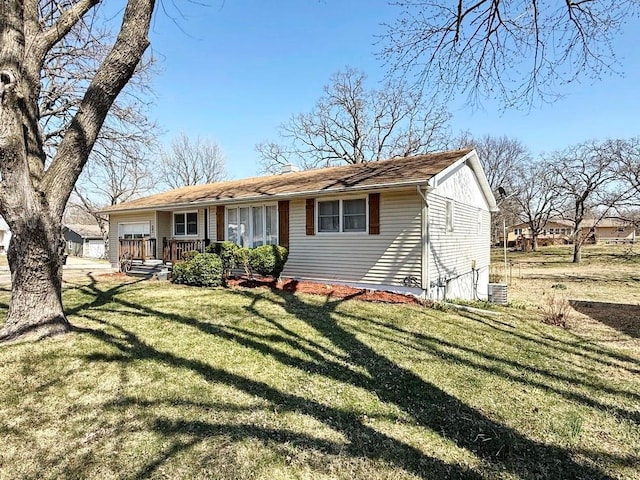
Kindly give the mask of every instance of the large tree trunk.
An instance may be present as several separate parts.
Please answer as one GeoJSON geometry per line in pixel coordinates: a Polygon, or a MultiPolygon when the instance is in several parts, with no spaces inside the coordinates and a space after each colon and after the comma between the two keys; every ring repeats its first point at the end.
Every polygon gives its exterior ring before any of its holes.
{"type": "Polygon", "coordinates": [[[53,219],[44,212],[38,216],[25,221],[11,222],[12,236],[7,255],[12,277],[12,292],[7,321],[0,333],[0,340],[10,340],[19,337],[33,339],[64,333],[71,329],[64,313],[61,299],[62,279],[62,254],[64,249],[59,220],[53,219]]]}
{"type": "Polygon", "coordinates": [[[58,14],[51,25],[39,18],[38,1],[0,0],[0,211],[13,232],[8,254],[12,278],[12,292],[7,321],[0,333],[0,340],[44,337],[68,331],[70,327],[63,311],[61,297],[63,243],[61,233],[61,220],[66,203],[95,143],[106,116],[115,99],[131,77],[149,43],[147,37],[155,0],[128,0],[118,36],[110,51],[96,72],[72,119],[64,128],[63,137],[46,169],[47,160],[40,127],[39,99],[41,71],[47,54],[99,0],[82,0],[58,3],[58,14]]]}

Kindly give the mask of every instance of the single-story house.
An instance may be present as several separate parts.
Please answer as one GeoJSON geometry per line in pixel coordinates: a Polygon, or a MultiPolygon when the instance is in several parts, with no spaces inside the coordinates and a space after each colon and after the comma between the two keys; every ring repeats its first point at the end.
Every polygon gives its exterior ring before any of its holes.
{"type": "Polygon", "coordinates": [[[122,253],[127,252],[138,258],[153,258],[173,262],[185,250],[202,250],[212,241],[231,241],[247,247],[278,243],[289,249],[289,256],[282,277],[411,293],[436,300],[447,298],[487,299],[490,256],[490,216],[497,206],[475,150],[466,149],[432,154],[186,187],[134,200],[106,208],[103,212],[109,214],[109,237],[113,239],[110,260],[116,268],[122,253]]]}
{"type": "Polygon", "coordinates": [[[105,258],[105,244],[98,225],[90,224],[66,224],[63,228],[63,233],[66,243],[66,251],[69,255],[93,258],[105,258]]]}

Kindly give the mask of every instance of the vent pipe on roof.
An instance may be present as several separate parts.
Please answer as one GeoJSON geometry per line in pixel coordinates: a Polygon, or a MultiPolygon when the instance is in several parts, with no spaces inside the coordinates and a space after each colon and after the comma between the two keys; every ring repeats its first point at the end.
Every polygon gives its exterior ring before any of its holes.
{"type": "Polygon", "coordinates": [[[280,173],[283,174],[291,173],[300,171],[299,170],[299,169],[296,165],[292,164],[284,164],[286,165],[282,165],[280,173]]]}

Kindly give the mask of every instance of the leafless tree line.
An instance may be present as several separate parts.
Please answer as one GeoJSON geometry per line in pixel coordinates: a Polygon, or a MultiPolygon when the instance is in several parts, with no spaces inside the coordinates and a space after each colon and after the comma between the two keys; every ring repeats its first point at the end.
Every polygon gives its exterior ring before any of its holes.
{"type": "Polygon", "coordinates": [[[630,223],[638,223],[640,217],[640,137],[627,139],[589,140],[534,159],[519,141],[486,137],[478,143],[478,150],[488,172],[488,178],[501,205],[501,215],[507,215],[512,222],[515,218],[526,224],[532,240],[533,248],[537,246],[537,238],[545,228],[549,220],[557,218],[567,221],[570,225],[571,239],[574,246],[573,261],[577,263],[581,261],[581,249],[589,234],[582,229],[586,219],[597,224],[607,217],[615,217],[630,223]],[[517,162],[508,161],[514,156],[503,157],[504,143],[510,144],[513,150],[516,146],[521,153],[517,162]],[[492,170],[500,171],[500,175],[492,175],[492,170]]]}

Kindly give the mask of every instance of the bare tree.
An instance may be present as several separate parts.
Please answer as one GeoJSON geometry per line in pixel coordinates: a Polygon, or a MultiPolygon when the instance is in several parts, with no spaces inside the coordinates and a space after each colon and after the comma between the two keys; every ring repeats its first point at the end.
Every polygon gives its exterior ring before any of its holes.
{"type": "Polygon", "coordinates": [[[90,82],[75,113],[61,130],[59,145],[48,159],[41,127],[40,98],[43,91],[42,70],[47,56],[96,5],[98,0],[46,2],[40,7],[36,0],[5,0],[0,5],[0,211],[14,233],[7,254],[12,277],[12,293],[6,322],[0,333],[1,339],[12,339],[30,335],[39,337],[69,331],[70,325],[64,313],[61,299],[63,242],[61,232],[61,222],[67,201],[96,141],[109,110],[118,95],[133,75],[149,43],[147,36],[155,0],[128,0],[123,13],[122,22],[117,38],[90,82]]]}
{"type": "Polygon", "coordinates": [[[283,164],[294,163],[305,169],[343,163],[358,163],[428,152],[442,147],[447,137],[447,127],[450,115],[443,107],[433,104],[421,93],[410,90],[403,81],[388,81],[379,90],[366,88],[366,74],[351,67],[332,75],[330,84],[324,87],[324,95],[320,98],[311,112],[293,115],[288,122],[280,126],[281,143],[265,142],[257,145],[256,149],[260,155],[263,171],[275,173],[283,164]]]}
{"type": "MultiPolygon", "coordinates": [[[[81,209],[87,213],[89,219],[98,225],[105,243],[105,252],[108,252],[108,218],[98,212],[106,205],[113,205],[150,192],[154,186],[150,162],[150,154],[156,143],[157,127],[147,116],[148,99],[153,96],[150,87],[154,61],[152,57],[143,57],[132,78],[113,103],[99,133],[86,165],[77,182],[68,208],[81,209]]],[[[89,17],[75,24],[68,34],[46,55],[42,73],[42,90],[39,102],[45,149],[49,158],[54,154],[61,141],[67,125],[76,113],[82,97],[98,68],[109,53],[108,46],[113,43],[113,36],[109,30],[101,26],[92,28],[99,20],[99,16],[94,10],[89,17]]],[[[56,2],[40,2],[43,13],[51,15],[56,2]]]]}
{"type": "Polygon", "coordinates": [[[550,218],[563,212],[562,200],[558,186],[557,177],[550,165],[543,161],[534,162],[529,161],[524,163],[514,166],[513,185],[516,193],[512,199],[520,212],[520,218],[526,223],[531,234],[532,250],[537,250],[537,238],[545,228],[550,218]]]}
{"type": "Polygon", "coordinates": [[[476,149],[488,181],[496,198],[501,198],[500,186],[508,193],[507,197],[500,202],[500,211],[492,216],[492,229],[494,236],[494,243],[497,242],[503,223],[511,224],[521,217],[522,210],[514,195],[518,189],[518,178],[523,172],[522,166],[531,164],[531,154],[528,148],[518,139],[505,136],[495,136],[487,134],[481,137],[475,137],[469,132],[462,132],[453,142],[451,146],[455,148],[472,147],[476,149]]]}
{"type": "Polygon", "coordinates": [[[388,26],[381,54],[394,72],[404,75],[414,74],[419,85],[438,89],[446,95],[462,92],[469,94],[471,103],[477,104],[481,97],[500,98],[506,107],[530,105],[536,100],[549,100],[556,96],[558,88],[580,78],[598,79],[614,71],[620,64],[615,55],[612,41],[630,15],[638,15],[640,4],[635,0],[621,0],[542,2],[538,0],[473,0],[444,1],[400,0],[394,3],[400,9],[398,19],[388,26]]]}
{"type": "Polygon", "coordinates": [[[565,150],[552,154],[549,161],[552,166],[552,174],[557,177],[559,193],[566,203],[567,210],[564,216],[573,223],[574,248],[573,263],[581,262],[581,247],[588,238],[591,232],[582,233],[583,222],[589,216],[593,216],[594,226],[613,211],[617,206],[627,203],[634,192],[630,186],[620,181],[620,168],[626,152],[626,143],[621,140],[609,140],[602,142],[590,141],[570,147],[565,150]]]}
{"type": "Polygon", "coordinates": [[[190,138],[186,133],[182,132],[171,141],[170,149],[161,152],[160,182],[171,188],[210,183],[224,180],[228,177],[225,168],[225,158],[222,150],[216,142],[208,138],[202,137],[190,138]]]}
{"type": "Polygon", "coordinates": [[[621,141],[625,143],[620,147],[624,149],[620,159],[620,175],[622,179],[634,193],[634,195],[629,203],[631,204],[625,207],[632,208],[640,206],[640,137],[636,137],[621,141]]]}

